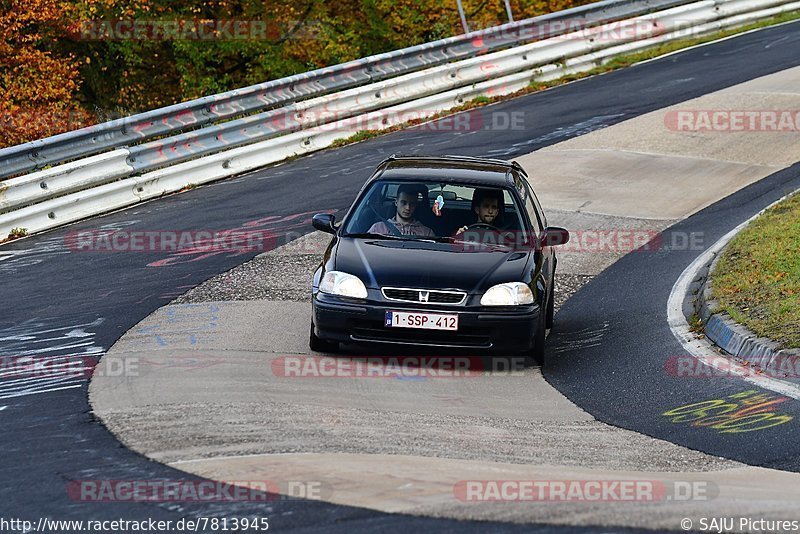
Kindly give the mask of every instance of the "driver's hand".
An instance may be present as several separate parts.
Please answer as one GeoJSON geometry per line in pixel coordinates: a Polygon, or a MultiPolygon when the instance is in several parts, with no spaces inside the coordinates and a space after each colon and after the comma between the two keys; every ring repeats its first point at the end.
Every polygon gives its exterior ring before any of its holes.
{"type": "Polygon", "coordinates": [[[466,226],[463,226],[456,231],[456,234],[458,234],[462,233],[468,229],[468,226],[464,225],[466,226]]]}

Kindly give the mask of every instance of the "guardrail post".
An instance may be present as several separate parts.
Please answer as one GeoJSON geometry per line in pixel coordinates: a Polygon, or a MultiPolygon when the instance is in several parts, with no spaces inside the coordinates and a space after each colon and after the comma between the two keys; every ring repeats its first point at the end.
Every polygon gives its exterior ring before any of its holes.
{"type": "Polygon", "coordinates": [[[506,10],[509,22],[514,22],[514,20],[512,12],[510,5],[509,0],[504,0],[506,10]]]}
{"type": "Polygon", "coordinates": [[[469,29],[464,10],[462,4],[461,0],[456,0],[461,21],[463,29],[465,34],[469,34],[469,29]]]}

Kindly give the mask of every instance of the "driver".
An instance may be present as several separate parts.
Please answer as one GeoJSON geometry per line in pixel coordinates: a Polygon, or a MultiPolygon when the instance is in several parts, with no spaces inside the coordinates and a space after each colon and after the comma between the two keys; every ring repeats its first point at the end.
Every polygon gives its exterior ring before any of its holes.
{"type": "MultiPolygon", "coordinates": [[[[476,189],[473,194],[472,203],[472,210],[477,216],[477,220],[475,224],[485,224],[496,228],[498,223],[497,219],[500,212],[500,207],[503,200],[503,195],[501,190],[495,189],[476,189]]],[[[467,230],[472,225],[465,225],[457,230],[456,234],[459,234],[467,230]]]]}
{"type": "Polygon", "coordinates": [[[418,203],[418,189],[409,184],[404,184],[399,186],[397,196],[395,203],[396,209],[396,213],[394,217],[386,221],[381,221],[374,224],[369,228],[368,232],[386,235],[392,235],[389,225],[393,226],[403,235],[409,235],[431,237],[435,235],[433,231],[414,218],[414,214],[418,203]]]}

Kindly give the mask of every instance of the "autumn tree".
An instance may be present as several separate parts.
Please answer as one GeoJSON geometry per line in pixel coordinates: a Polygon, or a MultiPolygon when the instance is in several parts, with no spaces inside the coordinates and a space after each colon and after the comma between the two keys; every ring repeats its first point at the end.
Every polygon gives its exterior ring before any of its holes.
{"type": "Polygon", "coordinates": [[[65,11],[58,0],[5,0],[0,5],[0,133],[0,146],[12,145],[51,135],[88,124],[93,117],[81,107],[77,99],[80,84],[79,59],[61,50],[59,38],[63,36],[65,29],[65,11]]]}
{"type": "MultiPolygon", "coordinates": [[[[0,93],[1,144],[7,145],[47,136],[92,122],[115,118],[412,45],[460,34],[462,30],[455,0],[224,0],[0,0],[0,93]],[[194,34],[190,30],[208,26],[214,31],[194,34]],[[242,33],[230,32],[231,22],[246,30],[242,33]]],[[[462,0],[471,29],[482,29],[507,22],[504,0],[462,0]]],[[[586,3],[582,0],[509,0],[516,20],[586,3]]]]}

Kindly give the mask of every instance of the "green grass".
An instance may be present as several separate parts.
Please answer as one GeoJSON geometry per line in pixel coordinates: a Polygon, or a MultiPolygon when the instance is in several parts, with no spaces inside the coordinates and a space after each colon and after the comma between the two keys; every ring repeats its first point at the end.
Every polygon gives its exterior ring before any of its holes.
{"type": "Polygon", "coordinates": [[[800,348],[800,195],[796,195],[775,206],[756,219],[734,238],[725,250],[712,275],[712,291],[724,311],[758,335],[772,339],[786,348],[800,348]]]}
{"type": "Polygon", "coordinates": [[[386,133],[385,130],[362,130],[346,138],[335,139],[330,146],[332,148],[336,148],[376,137],[384,133],[386,133]]]}
{"type": "Polygon", "coordinates": [[[11,230],[6,238],[0,238],[0,243],[4,243],[10,241],[24,237],[28,235],[28,232],[26,228],[16,227],[11,229],[11,230]]]}
{"type": "Polygon", "coordinates": [[[702,337],[705,332],[703,323],[700,317],[696,313],[691,316],[689,320],[690,330],[692,332],[696,335],[702,337]]]}
{"type": "Polygon", "coordinates": [[[480,95],[469,101],[476,105],[483,105],[491,103],[492,101],[489,97],[482,95],[480,95]]]}

